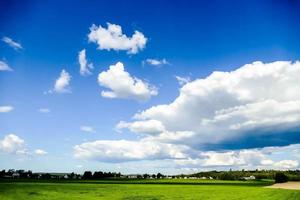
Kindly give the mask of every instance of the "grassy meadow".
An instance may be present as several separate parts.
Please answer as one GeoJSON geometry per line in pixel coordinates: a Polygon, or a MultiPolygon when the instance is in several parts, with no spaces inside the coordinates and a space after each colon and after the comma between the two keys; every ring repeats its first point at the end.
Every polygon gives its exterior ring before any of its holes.
{"type": "Polygon", "coordinates": [[[94,200],[99,199],[110,200],[114,199],[129,200],[141,200],[176,199],[180,200],[184,199],[225,200],[286,200],[300,200],[300,191],[294,190],[272,189],[263,187],[273,183],[269,181],[244,181],[190,180],[155,180],[141,181],[129,180],[127,181],[61,181],[57,182],[53,181],[42,181],[34,182],[24,181],[10,182],[8,181],[0,182],[0,200],[76,200],[94,200]]]}

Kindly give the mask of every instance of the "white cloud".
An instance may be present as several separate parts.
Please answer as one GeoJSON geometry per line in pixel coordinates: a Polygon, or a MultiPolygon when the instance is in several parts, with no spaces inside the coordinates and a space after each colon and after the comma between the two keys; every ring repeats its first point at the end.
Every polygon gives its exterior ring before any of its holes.
{"type": "Polygon", "coordinates": [[[160,60],[158,59],[154,59],[148,58],[150,59],[146,59],[146,61],[143,61],[150,65],[158,66],[163,65],[170,65],[170,63],[164,58],[160,60]]]}
{"type": "Polygon", "coordinates": [[[71,79],[71,77],[67,71],[63,69],[60,74],[59,78],[57,79],[55,83],[54,90],[55,91],[59,93],[71,92],[70,91],[69,86],[71,79]]]}
{"type": "MultiPolygon", "coordinates": [[[[299,128],[300,116],[300,86],[298,77],[300,76],[300,62],[295,62],[277,61],[279,62],[268,63],[256,62],[245,65],[238,69],[230,72],[214,72],[205,79],[198,79],[185,84],[180,90],[180,95],[170,104],[155,106],[139,113],[133,117],[137,120],[155,120],[159,121],[164,125],[165,129],[171,132],[190,131],[195,133],[188,139],[181,141],[185,144],[201,147],[202,146],[215,146],[224,144],[230,141],[234,144],[239,145],[242,143],[235,143],[235,138],[244,139],[242,138],[254,139],[272,134],[273,137],[266,141],[271,141],[270,139],[274,138],[274,145],[279,141],[285,141],[285,144],[293,143],[298,141],[289,141],[288,132],[299,128]],[[275,139],[280,136],[282,140],[275,139]]],[[[252,145],[252,147],[268,145],[271,144],[259,144],[246,142],[241,145],[252,145]]],[[[227,148],[225,145],[220,147],[227,148]]]]}
{"type": "Polygon", "coordinates": [[[78,61],[80,65],[80,74],[83,75],[83,76],[92,74],[91,71],[93,69],[93,65],[92,63],[88,63],[87,59],[86,58],[86,50],[84,49],[80,51],[78,55],[78,61]]]}
{"type": "Polygon", "coordinates": [[[149,141],[141,140],[137,141],[119,140],[98,140],[95,141],[83,143],[74,147],[74,156],[79,159],[90,160],[95,160],[101,162],[113,162],[117,163],[133,161],[143,161],[148,160],[155,161],[169,160],[173,162],[174,167],[178,166],[181,168],[208,169],[218,169],[222,170],[231,168],[236,169],[277,169],[281,170],[294,169],[300,165],[295,150],[299,149],[299,144],[280,147],[270,147],[249,149],[222,151],[202,151],[196,150],[184,145],[178,144],[168,144],[155,141],[149,141]],[[284,156],[280,156],[281,153],[284,156]]]}
{"type": "MultiPolygon", "coordinates": [[[[177,131],[173,132],[165,130],[162,132],[158,133],[158,132],[155,134],[149,134],[148,132],[144,132],[144,134],[148,134],[146,138],[145,136],[143,139],[145,141],[159,142],[168,143],[180,144],[183,144],[185,140],[191,140],[189,139],[195,136],[195,133],[191,131],[177,131]]],[[[132,122],[135,123],[137,122],[132,122]]]]}
{"type": "Polygon", "coordinates": [[[0,106],[0,113],[5,113],[10,112],[15,108],[12,106],[0,106]]]}
{"type": "Polygon", "coordinates": [[[195,157],[197,158],[190,157],[186,159],[176,161],[175,164],[176,163],[181,166],[190,167],[214,168],[219,167],[244,167],[252,169],[254,169],[260,166],[261,166],[261,162],[265,159],[266,159],[266,155],[262,153],[262,151],[258,149],[251,149],[250,150],[246,150],[224,151],[211,151],[199,152],[200,158],[195,157]]]}
{"type": "Polygon", "coordinates": [[[90,126],[81,126],[80,129],[82,131],[91,133],[95,132],[94,128],[90,126]]]}
{"type": "MultiPolygon", "coordinates": [[[[300,101],[300,86],[299,82],[300,72],[300,62],[293,63],[280,61],[271,63],[254,62],[231,72],[215,72],[203,79],[199,79],[186,83],[180,90],[179,96],[171,104],[159,105],[137,113],[131,122],[121,121],[116,126],[117,130],[127,129],[138,134],[139,141],[117,140],[100,140],[79,144],[74,147],[74,154],[76,158],[95,160],[103,162],[120,162],[150,160],[162,160],[166,159],[171,161],[180,168],[213,169],[245,168],[250,169],[293,169],[299,166],[299,144],[293,143],[299,143],[300,101]]],[[[119,65],[120,71],[115,69],[114,76],[111,80],[123,80],[119,78],[124,71],[123,65],[119,65]]],[[[109,69],[106,73],[113,69],[109,69]]]]}
{"type": "Polygon", "coordinates": [[[297,159],[296,154],[290,153],[299,147],[299,145],[288,145],[290,146],[278,147],[268,147],[260,149],[256,148],[252,149],[228,151],[208,151],[199,153],[202,157],[199,158],[195,157],[190,157],[185,159],[179,160],[175,160],[175,163],[182,167],[202,168],[213,169],[219,168],[220,169],[227,169],[231,168],[238,169],[275,169],[282,170],[295,169],[299,166],[299,162],[297,159]],[[282,160],[282,158],[288,157],[292,159],[286,160],[282,160]],[[278,157],[278,152],[279,153],[285,156],[279,156],[278,157]]]}
{"type": "Polygon", "coordinates": [[[121,121],[117,124],[116,129],[119,130],[126,128],[135,133],[147,134],[151,135],[155,135],[160,133],[164,131],[165,130],[163,125],[160,121],[154,120],[149,120],[145,121],[137,121],[132,123],[128,123],[123,121],[121,121]]]}
{"type": "Polygon", "coordinates": [[[123,63],[119,62],[114,65],[111,65],[107,71],[101,72],[98,76],[98,83],[102,86],[110,89],[110,91],[102,91],[101,94],[103,97],[110,98],[114,98],[133,99],[139,101],[147,101],[153,96],[157,95],[157,89],[153,86],[149,85],[148,83],[130,75],[129,73],[125,71],[123,63]]]}
{"type": "Polygon", "coordinates": [[[0,60],[0,71],[13,71],[9,66],[8,64],[3,61],[0,60]]]}
{"type": "Polygon", "coordinates": [[[8,37],[3,37],[2,40],[4,42],[10,46],[11,47],[15,49],[16,50],[23,49],[22,45],[21,44],[14,41],[10,38],[8,37]]]}
{"type": "Polygon", "coordinates": [[[39,111],[37,112],[44,113],[50,113],[50,109],[46,108],[41,108],[37,110],[39,111]]]}
{"type": "Polygon", "coordinates": [[[169,144],[157,143],[136,141],[118,140],[97,140],[99,141],[88,142],[78,145],[74,146],[74,156],[81,159],[96,160],[106,162],[122,162],[138,160],[168,159],[180,159],[186,157],[185,152],[187,149],[183,146],[177,146],[169,144]]]}
{"type": "Polygon", "coordinates": [[[137,53],[145,47],[147,40],[147,39],[141,32],[137,31],[135,31],[133,35],[129,37],[122,33],[122,29],[121,26],[113,24],[107,23],[107,28],[105,28],[101,26],[92,25],[90,29],[90,33],[88,35],[89,42],[93,42],[98,44],[98,49],[105,50],[125,50],[130,54],[135,54],[137,53]]]}
{"type": "Polygon", "coordinates": [[[295,160],[281,160],[283,161],[276,162],[274,165],[275,168],[280,169],[297,169],[299,165],[299,162],[295,160]]]}
{"type": "Polygon", "coordinates": [[[47,154],[47,152],[45,150],[41,149],[37,149],[33,152],[37,155],[38,155],[42,156],[47,154]]]}
{"type": "Polygon", "coordinates": [[[23,152],[26,152],[25,148],[25,144],[24,140],[18,137],[18,136],[14,134],[10,134],[3,137],[5,138],[2,140],[0,140],[0,151],[6,153],[19,154],[23,154],[23,152]]]}
{"type": "Polygon", "coordinates": [[[201,154],[204,156],[208,156],[206,157],[208,158],[204,159],[203,166],[222,166],[247,165],[252,165],[256,166],[261,164],[261,162],[265,157],[259,150],[255,149],[253,150],[245,150],[237,151],[217,152],[205,152],[201,154]]]}
{"type": "Polygon", "coordinates": [[[175,77],[179,84],[180,85],[182,86],[190,82],[191,81],[190,77],[185,77],[175,76],[175,77]]]}

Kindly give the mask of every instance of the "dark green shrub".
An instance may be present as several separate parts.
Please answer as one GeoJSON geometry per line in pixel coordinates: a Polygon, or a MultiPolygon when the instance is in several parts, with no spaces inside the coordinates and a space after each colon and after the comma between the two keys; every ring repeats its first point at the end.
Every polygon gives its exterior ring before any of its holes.
{"type": "Polygon", "coordinates": [[[280,172],[277,172],[275,175],[275,183],[283,183],[288,181],[288,175],[287,177],[284,173],[280,172]]]}

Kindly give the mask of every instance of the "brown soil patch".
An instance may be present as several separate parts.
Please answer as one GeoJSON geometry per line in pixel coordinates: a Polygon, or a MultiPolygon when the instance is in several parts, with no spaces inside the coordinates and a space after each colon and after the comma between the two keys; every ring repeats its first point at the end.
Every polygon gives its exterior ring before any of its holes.
{"type": "Polygon", "coordinates": [[[285,183],[277,183],[270,186],[265,187],[267,188],[272,188],[287,189],[300,190],[300,182],[287,182],[285,183]]]}

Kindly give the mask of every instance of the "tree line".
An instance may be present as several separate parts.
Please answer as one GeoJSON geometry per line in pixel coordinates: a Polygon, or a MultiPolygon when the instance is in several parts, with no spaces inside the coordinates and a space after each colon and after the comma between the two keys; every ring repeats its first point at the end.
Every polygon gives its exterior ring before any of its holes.
{"type": "Polygon", "coordinates": [[[71,173],[34,173],[30,170],[19,170],[9,169],[8,171],[4,170],[0,171],[0,179],[18,179],[16,178],[25,179],[80,179],[87,180],[108,179],[116,179],[125,178],[146,179],[150,179],[163,178],[166,176],[162,174],[161,173],[153,174],[145,174],[127,175],[123,175],[119,172],[108,172],[96,171],[94,172],[90,171],[86,171],[82,174],[78,174],[73,172],[71,173]]]}
{"type": "Polygon", "coordinates": [[[160,173],[154,174],[146,174],[124,175],[119,172],[86,171],[82,174],[73,173],[34,173],[30,170],[19,170],[9,169],[0,171],[0,179],[14,179],[18,178],[23,179],[81,179],[86,180],[109,179],[119,179],[123,178],[136,179],[147,179],[176,178],[191,178],[206,179],[229,180],[250,180],[273,179],[277,182],[284,182],[288,180],[293,181],[300,181],[300,170],[278,171],[280,170],[240,170],[218,171],[212,171],[200,172],[192,174],[184,174],[169,176],[164,175],[160,173]]]}
{"type": "MultiPolygon", "coordinates": [[[[274,170],[260,170],[256,169],[258,170],[238,170],[220,171],[216,171],[200,172],[193,174],[187,175],[190,177],[199,177],[197,178],[206,177],[212,177],[213,179],[224,180],[244,180],[252,176],[257,180],[267,179],[271,179],[276,180],[276,176],[280,176],[281,177],[285,176],[285,179],[292,181],[300,181],[300,170],[290,170],[286,171],[274,170]]],[[[179,175],[182,176],[186,176],[184,175],[179,175]]]]}

